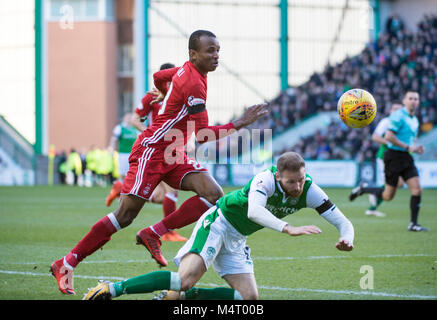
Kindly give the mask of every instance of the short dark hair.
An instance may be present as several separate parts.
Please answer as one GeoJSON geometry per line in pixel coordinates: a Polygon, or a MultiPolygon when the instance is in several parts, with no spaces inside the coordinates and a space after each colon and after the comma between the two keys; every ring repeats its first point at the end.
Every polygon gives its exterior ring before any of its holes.
{"type": "Polygon", "coordinates": [[[280,174],[284,171],[290,171],[295,172],[299,170],[303,167],[305,167],[305,162],[301,155],[295,152],[290,151],[285,153],[280,156],[277,162],[277,168],[280,174]]]}
{"type": "Polygon", "coordinates": [[[411,92],[411,93],[415,93],[419,94],[420,93],[416,90],[409,88],[407,88],[404,93],[403,97],[404,99],[407,95],[407,94],[411,92]]]}
{"type": "Polygon", "coordinates": [[[209,31],[205,30],[196,30],[198,31],[194,31],[190,36],[188,46],[189,50],[192,50],[190,49],[197,51],[199,48],[199,40],[201,36],[206,36],[216,38],[215,34],[209,31]]]}
{"type": "Polygon", "coordinates": [[[176,67],[175,66],[175,65],[171,63],[165,63],[160,66],[160,70],[168,69],[176,67]]]}

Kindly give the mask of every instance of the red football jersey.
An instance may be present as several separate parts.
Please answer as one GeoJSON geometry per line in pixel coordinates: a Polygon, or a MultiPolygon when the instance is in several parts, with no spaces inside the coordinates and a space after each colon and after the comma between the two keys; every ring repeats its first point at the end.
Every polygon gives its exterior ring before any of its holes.
{"type": "Polygon", "coordinates": [[[148,116],[151,112],[151,117],[149,118],[148,125],[149,126],[155,121],[160,108],[161,108],[162,103],[159,103],[149,104],[154,100],[155,96],[151,94],[146,94],[141,100],[141,102],[135,110],[136,113],[142,118],[148,116]]]}
{"type": "Polygon", "coordinates": [[[154,79],[155,85],[161,92],[164,91],[169,79],[172,73],[171,83],[166,94],[154,123],[148,128],[142,132],[138,139],[143,147],[151,146],[163,148],[177,141],[176,148],[186,145],[188,139],[194,131],[198,142],[202,143],[211,140],[219,139],[219,129],[227,130],[235,128],[232,122],[222,126],[208,126],[208,114],[205,108],[207,96],[207,77],[200,72],[191,62],[187,61],[182,67],[163,70],[154,74],[154,79]],[[198,132],[202,129],[210,129],[202,132],[204,133],[199,139],[198,132]]]}
{"type": "MultiPolygon", "coordinates": [[[[148,116],[152,112],[151,118],[147,125],[149,126],[155,121],[162,104],[162,102],[159,103],[149,104],[154,100],[155,96],[151,94],[146,94],[142,99],[140,105],[136,108],[135,112],[142,118],[148,116]]],[[[172,78],[179,68],[178,66],[173,68],[165,69],[158,72],[154,74],[154,82],[156,87],[165,95],[168,90],[168,83],[172,81],[172,78]]]]}
{"type": "MultiPolygon", "coordinates": [[[[186,144],[189,129],[187,127],[189,118],[188,109],[193,104],[192,100],[196,98],[195,102],[205,104],[206,100],[207,84],[206,77],[199,72],[191,62],[186,62],[182,67],[164,70],[154,73],[155,85],[159,90],[163,90],[162,84],[167,84],[168,81],[156,81],[159,79],[165,78],[173,71],[173,76],[167,93],[161,105],[158,115],[151,127],[144,131],[139,138],[143,146],[151,145],[164,147],[176,140],[176,137],[170,135],[170,130],[176,128],[181,135],[182,141],[178,142],[186,144]],[[160,74],[166,74],[162,77],[159,77],[160,74]]],[[[172,130],[173,135],[176,131],[172,130]]]]}
{"type": "Polygon", "coordinates": [[[168,90],[168,83],[172,81],[172,79],[175,74],[180,68],[181,67],[175,67],[173,68],[165,69],[158,72],[154,73],[153,77],[156,88],[165,95],[167,95],[166,94],[168,90]]]}

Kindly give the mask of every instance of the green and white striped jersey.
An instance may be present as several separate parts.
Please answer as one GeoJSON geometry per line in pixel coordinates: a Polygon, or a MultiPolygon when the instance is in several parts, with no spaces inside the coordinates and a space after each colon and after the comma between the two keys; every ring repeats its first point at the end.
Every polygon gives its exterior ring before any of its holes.
{"type": "Polygon", "coordinates": [[[307,173],[302,194],[297,198],[288,197],[282,189],[279,183],[275,178],[276,166],[272,166],[254,177],[240,190],[236,190],[227,194],[218,200],[217,204],[224,216],[237,231],[244,235],[249,235],[263,228],[263,227],[248,218],[248,198],[249,192],[260,192],[268,197],[265,208],[270,211],[273,215],[280,219],[297,211],[303,208],[318,208],[324,204],[329,198],[318,186],[314,184],[311,178],[307,173]]]}

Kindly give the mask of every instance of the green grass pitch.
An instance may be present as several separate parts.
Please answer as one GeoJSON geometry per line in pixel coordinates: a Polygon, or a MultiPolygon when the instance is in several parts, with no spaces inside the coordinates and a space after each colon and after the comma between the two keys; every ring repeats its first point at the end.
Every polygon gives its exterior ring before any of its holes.
{"type": "MultiPolygon", "coordinates": [[[[334,246],[339,236],[337,230],[312,210],[305,209],[285,218],[291,225],[315,224],[323,230],[319,235],[292,237],[267,229],[262,230],[247,238],[254,264],[260,299],[270,300],[359,299],[437,299],[437,190],[428,189],[423,192],[419,223],[430,228],[430,232],[415,233],[406,231],[409,220],[409,191],[401,188],[393,201],[381,205],[380,210],[388,214],[386,218],[368,217],[363,214],[368,205],[367,196],[358,197],[353,203],[347,200],[350,189],[324,189],[331,199],[353,223],[355,230],[355,249],[351,252],[339,252],[334,246]]],[[[136,220],[128,227],[115,234],[105,246],[86,259],[76,268],[74,283],[77,296],[64,296],[58,291],[56,282],[49,272],[51,262],[65,255],[89,230],[96,221],[116,208],[116,202],[108,209],[104,204],[109,188],[85,188],[62,186],[39,186],[35,187],[0,187],[0,300],[80,300],[88,288],[96,285],[98,279],[119,280],[158,270],[158,266],[142,246],[135,245],[135,234],[139,229],[157,222],[163,217],[161,205],[146,204],[136,220]]],[[[169,263],[167,270],[177,271],[172,259],[182,243],[163,242],[163,252],[169,263]]],[[[200,281],[199,286],[204,287],[227,285],[211,268],[200,281]]],[[[124,295],[118,299],[151,299],[154,294],[124,295]]],[[[189,237],[194,224],[179,230],[182,235],[189,237]]],[[[188,192],[180,192],[178,205],[193,194],[188,192]]],[[[225,187],[225,192],[232,190],[225,187]]]]}

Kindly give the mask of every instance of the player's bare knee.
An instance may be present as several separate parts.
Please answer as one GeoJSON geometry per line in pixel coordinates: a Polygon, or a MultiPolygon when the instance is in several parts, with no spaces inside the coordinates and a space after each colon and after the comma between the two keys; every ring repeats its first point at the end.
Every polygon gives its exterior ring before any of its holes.
{"type": "Polygon", "coordinates": [[[215,201],[216,201],[220,198],[224,196],[224,193],[222,189],[220,188],[219,188],[216,190],[215,191],[214,197],[216,198],[215,201]]]}
{"type": "Polygon", "coordinates": [[[121,228],[124,228],[131,224],[137,216],[141,209],[144,204],[145,200],[133,196],[127,195],[122,195],[119,206],[115,212],[114,210],[114,214],[121,228]]]}
{"type": "Polygon", "coordinates": [[[114,212],[114,216],[115,216],[121,228],[124,228],[130,225],[136,217],[138,213],[133,209],[118,209],[118,210],[114,212]]]}
{"type": "Polygon", "coordinates": [[[250,290],[246,292],[240,292],[241,295],[244,300],[258,300],[259,298],[259,296],[257,290],[250,290]]]}
{"type": "Polygon", "coordinates": [[[395,194],[395,192],[392,192],[388,190],[385,190],[382,195],[382,199],[385,201],[390,201],[394,198],[395,194]]]}
{"type": "Polygon", "coordinates": [[[215,204],[217,200],[221,198],[224,194],[222,189],[220,187],[218,188],[211,188],[210,190],[206,190],[203,194],[200,194],[198,195],[205,199],[210,203],[213,205],[215,204]]]}
{"type": "Polygon", "coordinates": [[[183,257],[179,266],[178,273],[180,277],[181,285],[181,290],[186,291],[193,287],[206,271],[206,266],[205,268],[202,258],[197,254],[193,253],[189,253],[183,257]]]}
{"type": "Polygon", "coordinates": [[[393,199],[393,195],[389,194],[385,194],[383,197],[383,200],[386,201],[391,201],[393,199]]]}
{"type": "Polygon", "coordinates": [[[421,184],[417,183],[415,184],[411,187],[411,194],[414,196],[420,196],[422,192],[421,184]]]}
{"type": "Polygon", "coordinates": [[[411,190],[411,195],[414,196],[421,196],[422,190],[419,186],[418,188],[415,188],[411,190]]]}
{"type": "MultiPolygon", "coordinates": [[[[197,281],[200,277],[198,274],[198,272],[195,268],[191,267],[190,261],[187,263],[190,264],[190,268],[185,266],[179,269],[179,273],[181,284],[181,291],[186,291],[193,287],[197,281]]],[[[189,260],[185,261],[183,262],[185,263],[189,260]]]]}
{"type": "Polygon", "coordinates": [[[164,195],[160,193],[156,193],[158,194],[153,194],[151,200],[152,203],[158,204],[162,204],[164,199],[164,195]]]}

